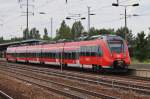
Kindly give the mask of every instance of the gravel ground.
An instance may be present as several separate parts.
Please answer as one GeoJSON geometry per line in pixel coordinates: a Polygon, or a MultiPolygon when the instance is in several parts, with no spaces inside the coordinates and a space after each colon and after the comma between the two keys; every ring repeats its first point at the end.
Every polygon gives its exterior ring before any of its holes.
{"type": "MultiPolygon", "coordinates": [[[[113,95],[118,96],[122,99],[128,99],[126,98],[133,99],[150,99],[147,97],[145,97],[137,96],[133,93],[135,92],[128,92],[126,93],[121,90],[115,90],[117,91],[107,88],[109,89],[105,89],[105,87],[98,85],[100,86],[94,85],[96,86],[90,85],[85,84],[87,83],[81,84],[77,81],[68,80],[62,79],[64,78],[50,76],[46,77],[46,75],[37,74],[35,75],[34,73],[24,72],[22,73],[29,74],[41,77],[42,78],[48,79],[56,82],[63,83],[69,85],[73,85],[77,87],[79,87],[80,85],[81,88],[91,90],[96,92],[105,93],[110,94],[108,95],[113,95]]],[[[39,98],[38,96],[34,98],[37,99],[47,99],[44,97],[45,95],[42,97],[39,98]]],[[[28,86],[24,86],[28,88],[24,88],[27,89],[32,85],[24,83],[28,86]]],[[[31,94],[26,94],[27,98],[29,96],[31,96],[33,95],[33,93],[31,94]]],[[[30,90],[28,90],[26,91],[30,93],[30,90]]],[[[50,99],[51,97],[49,98],[48,96],[48,99],[50,99]]],[[[56,98],[54,97],[52,97],[54,99],[56,98]]],[[[33,99],[32,96],[31,98],[33,99]]],[[[16,86],[18,86],[17,84],[16,86]]]]}
{"type": "Polygon", "coordinates": [[[36,86],[30,85],[32,84],[26,83],[21,81],[10,77],[2,74],[0,74],[0,89],[15,99],[66,99],[65,97],[58,95],[57,95],[54,93],[53,92],[49,93],[49,91],[44,90],[36,86]]]}
{"type": "MultiPolygon", "coordinates": [[[[0,89],[11,96],[15,99],[62,99],[62,98],[66,99],[66,97],[64,97],[52,92],[50,93],[44,89],[42,89],[36,86],[30,85],[32,84],[26,83],[21,81],[8,76],[4,75],[0,73],[0,89]]],[[[90,90],[98,92],[104,92],[110,95],[114,94],[115,95],[121,97],[121,99],[149,99],[149,97],[141,96],[136,95],[135,93],[131,91],[132,92],[125,92],[121,90],[114,90],[110,88],[110,89],[100,85],[91,85],[89,86],[85,83],[80,84],[78,81],[67,80],[63,78],[59,77],[49,76],[42,74],[43,75],[39,74],[38,76],[38,74],[23,72],[21,73],[29,74],[41,77],[47,79],[52,80],[57,82],[62,83],[69,85],[73,85],[77,87],[79,87],[80,86],[81,88],[90,90]]]]}
{"type": "Polygon", "coordinates": [[[4,99],[1,97],[0,95],[0,99],[4,99]]]}

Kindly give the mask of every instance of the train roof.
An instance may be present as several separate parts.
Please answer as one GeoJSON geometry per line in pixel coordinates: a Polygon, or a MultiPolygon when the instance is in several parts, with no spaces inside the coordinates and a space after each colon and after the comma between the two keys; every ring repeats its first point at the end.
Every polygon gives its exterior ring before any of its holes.
{"type": "Polygon", "coordinates": [[[19,46],[24,44],[25,45],[29,44],[27,45],[35,43],[45,42],[43,40],[33,39],[28,39],[30,40],[26,40],[13,42],[4,43],[0,44],[0,51],[3,50],[5,50],[9,47],[19,46]]]}
{"type": "Polygon", "coordinates": [[[61,39],[57,41],[43,42],[36,43],[32,44],[24,44],[16,46],[17,45],[13,46],[9,46],[12,47],[25,46],[30,46],[39,45],[52,44],[56,44],[57,42],[57,44],[69,42],[73,42],[86,41],[95,40],[100,39],[109,40],[113,40],[111,39],[115,40],[115,39],[119,40],[123,40],[120,36],[114,35],[96,35],[94,36],[84,36],[80,37],[75,40],[69,40],[61,39]]]}

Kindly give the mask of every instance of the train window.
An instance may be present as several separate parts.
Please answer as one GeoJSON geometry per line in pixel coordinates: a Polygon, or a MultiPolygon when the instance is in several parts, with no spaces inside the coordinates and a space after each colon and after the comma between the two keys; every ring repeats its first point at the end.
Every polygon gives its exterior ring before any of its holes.
{"type": "Polygon", "coordinates": [[[70,59],[70,53],[68,52],[66,52],[67,56],[65,57],[68,59],[70,59]]]}
{"type": "Polygon", "coordinates": [[[96,56],[96,52],[91,52],[91,56],[96,56]]]}
{"type": "Polygon", "coordinates": [[[47,58],[51,58],[51,54],[52,53],[48,52],[46,53],[45,54],[46,59],[47,58]]]}
{"type": "Polygon", "coordinates": [[[80,56],[85,56],[86,54],[86,52],[85,54],[86,50],[84,46],[81,46],[80,49],[80,56]]]}
{"type": "Polygon", "coordinates": [[[37,56],[37,53],[34,53],[34,58],[38,57],[37,56]]]}
{"type": "Polygon", "coordinates": [[[89,46],[87,47],[86,48],[86,55],[84,56],[91,56],[91,47],[89,46]]]}
{"type": "Polygon", "coordinates": [[[27,53],[27,57],[31,57],[31,53],[27,53]]]}
{"type": "Polygon", "coordinates": [[[56,58],[59,59],[59,52],[56,52],[56,58]]]}
{"type": "Polygon", "coordinates": [[[101,46],[84,46],[80,47],[80,56],[97,56],[97,55],[101,56],[102,55],[102,51],[100,47],[101,46]]]}
{"type": "Polygon", "coordinates": [[[53,58],[53,53],[51,51],[49,54],[50,59],[51,58],[53,58]]]}
{"type": "Polygon", "coordinates": [[[62,57],[61,52],[58,53],[58,58],[61,59],[62,57]]]}
{"type": "Polygon", "coordinates": [[[56,53],[54,51],[53,53],[53,57],[55,60],[56,56],[56,53]]]}
{"type": "Polygon", "coordinates": [[[56,53],[55,57],[58,58],[58,52],[56,50],[56,52],[55,55],[56,53]]]}
{"type": "Polygon", "coordinates": [[[72,59],[72,52],[70,52],[69,55],[69,59],[72,59]]]}
{"type": "Polygon", "coordinates": [[[46,54],[46,58],[51,58],[52,56],[51,52],[47,52],[49,53],[44,53],[46,54]]]}
{"type": "Polygon", "coordinates": [[[125,49],[124,44],[122,40],[116,40],[118,39],[114,40],[108,40],[108,44],[111,51],[112,52],[114,52],[119,53],[124,52],[125,49]]]}
{"type": "Polygon", "coordinates": [[[91,49],[91,56],[96,56],[97,55],[98,47],[96,46],[92,46],[91,49]]]}
{"type": "Polygon", "coordinates": [[[72,59],[76,59],[76,52],[74,50],[72,53],[72,59]]]}
{"type": "Polygon", "coordinates": [[[35,58],[36,57],[36,53],[33,53],[33,57],[35,58]]]}
{"type": "Polygon", "coordinates": [[[54,53],[52,51],[51,56],[51,58],[54,58],[54,53]]]}
{"type": "Polygon", "coordinates": [[[44,53],[46,52],[42,53],[42,57],[45,58],[46,57],[46,53],[44,53]]]}
{"type": "Polygon", "coordinates": [[[54,60],[56,57],[55,56],[55,52],[53,52],[53,56],[54,60]]]}
{"type": "Polygon", "coordinates": [[[64,57],[65,59],[69,59],[69,55],[68,52],[64,52],[64,57]]]}
{"type": "Polygon", "coordinates": [[[64,52],[64,58],[67,59],[67,54],[68,53],[64,52]]]}

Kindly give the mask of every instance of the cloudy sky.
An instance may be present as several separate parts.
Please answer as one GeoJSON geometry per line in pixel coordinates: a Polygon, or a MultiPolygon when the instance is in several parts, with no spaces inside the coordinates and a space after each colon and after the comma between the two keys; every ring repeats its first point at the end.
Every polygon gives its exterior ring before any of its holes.
{"type": "MultiPolygon", "coordinates": [[[[35,27],[39,29],[42,36],[44,27],[48,28],[48,32],[50,32],[50,22],[51,16],[53,19],[53,36],[54,38],[56,29],[60,27],[60,23],[68,16],[70,16],[73,14],[81,14],[81,17],[85,17],[87,18],[87,6],[91,6],[91,13],[95,13],[97,15],[91,16],[91,27],[102,28],[114,28],[116,29],[122,26],[124,26],[124,18],[119,14],[124,14],[124,8],[122,7],[115,7],[111,6],[113,2],[116,2],[117,0],[68,0],[68,2],[66,5],[65,0],[29,0],[31,7],[30,5],[29,10],[30,12],[34,12],[34,16],[30,15],[29,18],[29,28],[35,27]],[[47,14],[40,15],[39,12],[44,12],[47,14]]],[[[18,2],[19,0],[0,0],[0,36],[4,36],[7,40],[8,39],[12,37],[21,37],[23,29],[26,28],[26,21],[25,12],[26,6],[23,5],[26,3],[26,0],[20,0],[22,2],[18,2]]],[[[138,3],[141,5],[138,7],[129,7],[127,8],[127,12],[129,15],[138,14],[141,16],[132,17],[134,16],[128,18],[128,27],[132,30],[135,35],[139,32],[142,31],[148,32],[148,28],[150,27],[150,0],[119,0],[121,3],[122,5],[138,3]]],[[[84,29],[87,30],[87,19],[86,20],[82,20],[83,26],[84,24],[84,29]]],[[[66,20],[66,23],[71,27],[74,21],[74,20],[66,20]]]]}

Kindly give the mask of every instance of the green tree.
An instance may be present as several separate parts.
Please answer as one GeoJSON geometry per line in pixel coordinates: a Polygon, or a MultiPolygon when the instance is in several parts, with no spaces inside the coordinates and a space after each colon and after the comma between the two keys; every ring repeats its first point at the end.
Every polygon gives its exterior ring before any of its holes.
{"type": "Polygon", "coordinates": [[[29,30],[28,29],[24,29],[23,32],[23,39],[29,39],[29,30]]]}
{"type": "Polygon", "coordinates": [[[35,39],[41,39],[40,36],[39,30],[36,30],[35,39]]]}
{"type": "MultiPolygon", "coordinates": [[[[135,38],[134,37],[132,33],[132,31],[127,28],[127,35],[126,33],[127,37],[127,41],[128,45],[129,45],[133,46],[135,38]]],[[[120,27],[122,28],[118,28],[117,32],[116,30],[116,35],[121,36],[123,38],[125,38],[125,27],[120,27]]]]}
{"type": "Polygon", "coordinates": [[[83,32],[84,29],[82,23],[80,21],[76,21],[73,25],[71,31],[73,37],[71,38],[75,39],[79,37],[80,37],[83,32]]]}
{"type": "Polygon", "coordinates": [[[103,35],[108,34],[115,34],[114,29],[103,29],[105,28],[101,29],[98,31],[98,33],[103,35]]]}
{"type": "Polygon", "coordinates": [[[44,32],[43,39],[46,40],[50,40],[50,37],[48,36],[48,32],[46,28],[44,28],[44,32]]]}
{"type": "MultiPolygon", "coordinates": [[[[148,47],[148,58],[150,59],[150,31],[149,32],[148,36],[147,36],[147,41],[148,41],[147,47],[148,47]]],[[[150,30],[150,29],[149,29],[150,30]]]]}
{"type": "Polygon", "coordinates": [[[34,38],[33,33],[34,32],[33,29],[31,29],[29,34],[29,38],[32,39],[34,38]]]}
{"type": "Polygon", "coordinates": [[[3,37],[0,37],[0,43],[3,43],[4,41],[3,37]]]}
{"type": "Polygon", "coordinates": [[[91,27],[89,31],[89,36],[98,35],[99,35],[99,30],[98,30],[93,27],[91,27]]]}
{"type": "Polygon", "coordinates": [[[27,38],[32,39],[40,39],[40,35],[39,30],[35,29],[37,28],[33,28],[30,30],[29,37],[27,38]]]}
{"type": "Polygon", "coordinates": [[[125,31],[127,31],[127,33],[129,33],[129,29],[127,27],[127,29],[124,27],[120,27],[122,28],[118,28],[117,32],[116,30],[116,35],[121,36],[123,38],[125,38],[125,31]],[[125,29],[126,29],[127,30],[125,30],[125,29]]]}
{"type": "Polygon", "coordinates": [[[135,41],[136,41],[135,50],[135,55],[138,60],[142,61],[148,58],[148,55],[149,51],[147,45],[148,45],[148,41],[145,35],[144,31],[140,32],[142,33],[138,33],[138,34],[135,41]]]}
{"type": "Polygon", "coordinates": [[[13,37],[13,39],[12,37],[10,41],[9,39],[9,42],[14,42],[23,40],[23,38],[21,37],[13,37]]]}
{"type": "Polygon", "coordinates": [[[63,20],[61,24],[61,26],[56,32],[56,39],[55,37],[56,40],[61,39],[71,39],[71,32],[70,27],[66,25],[65,21],[63,20]]]}

